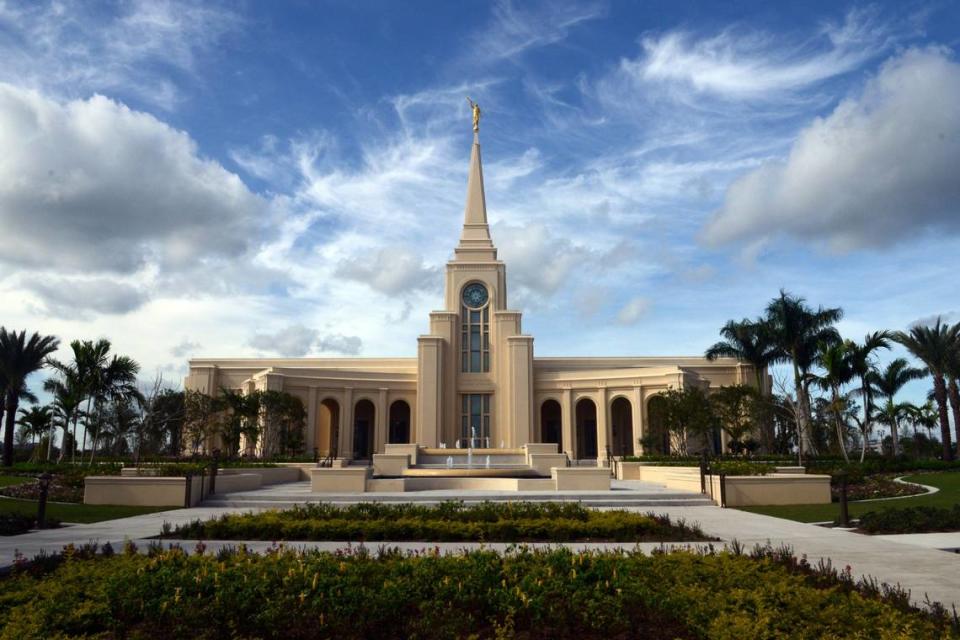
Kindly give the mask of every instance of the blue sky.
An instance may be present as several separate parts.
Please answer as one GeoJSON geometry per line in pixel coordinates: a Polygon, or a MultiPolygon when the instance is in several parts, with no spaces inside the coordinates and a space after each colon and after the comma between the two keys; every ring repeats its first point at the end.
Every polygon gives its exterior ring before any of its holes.
{"type": "MultiPolygon", "coordinates": [[[[940,315],[960,322],[956,273],[960,210],[960,62],[960,5],[955,2],[838,3],[290,2],[0,2],[0,221],[0,284],[4,324],[72,338],[111,337],[118,349],[177,382],[189,356],[299,355],[413,355],[429,311],[440,306],[442,272],[461,225],[471,131],[466,95],[481,103],[487,201],[495,241],[507,263],[511,306],[521,309],[539,355],[701,354],[727,319],[756,315],[780,287],[847,312],[840,329],[850,338],[940,315]]],[[[927,383],[916,383],[908,393],[919,400],[927,383]]]]}

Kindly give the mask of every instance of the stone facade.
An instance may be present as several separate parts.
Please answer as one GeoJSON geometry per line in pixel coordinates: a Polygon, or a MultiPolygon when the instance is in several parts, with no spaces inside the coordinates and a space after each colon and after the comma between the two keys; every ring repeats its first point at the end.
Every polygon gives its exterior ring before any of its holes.
{"type": "Polygon", "coordinates": [[[708,361],[699,357],[576,357],[534,357],[534,338],[522,332],[522,313],[508,307],[506,266],[497,256],[487,221],[480,146],[475,134],[471,156],[463,230],[452,259],[446,266],[443,309],[429,313],[429,333],[418,337],[416,358],[403,358],[191,359],[184,387],[214,395],[222,387],[245,390],[283,390],[301,398],[307,411],[306,451],[348,459],[370,459],[374,453],[384,453],[387,443],[416,443],[423,446],[517,448],[529,443],[556,442],[571,459],[596,459],[641,453],[640,441],[648,427],[647,411],[650,398],[669,388],[753,384],[754,376],[750,365],[727,359],[708,361]]]}

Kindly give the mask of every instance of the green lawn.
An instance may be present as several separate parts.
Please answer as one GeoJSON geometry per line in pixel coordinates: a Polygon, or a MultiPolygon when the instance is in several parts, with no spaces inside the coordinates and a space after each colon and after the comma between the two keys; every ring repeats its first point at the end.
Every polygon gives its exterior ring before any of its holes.
{"type": "MultiPolygon", "coordinates": [[[[62,522],[81,523],[89,523],[115,519],[172,509],[174,507],[147,507],[127,506],[48,503],[47,508],[47,517],[56,519],[62,522]]],[[[14,513],[23,515],[36,516],[37,510],[37,501],[31,501],[0,497],[0,514],[14,513]]]]}
{"type": "MultiPolygon", "coordinates": [[[[851,517],[856,517],[866,512],[894,508],[901,508],[917,506],[950,507],[960,502],[960,472],[952,471],[907,476],[905,480],[938,487],[940,491],[934,494],[907,498],[865,502],[849,502],[849,512],[851,517]]],[[[818,522],[836,520],[839,515],[839,503],[831,504],[741,507],[742,510],[803,522],[818,522]]]]}

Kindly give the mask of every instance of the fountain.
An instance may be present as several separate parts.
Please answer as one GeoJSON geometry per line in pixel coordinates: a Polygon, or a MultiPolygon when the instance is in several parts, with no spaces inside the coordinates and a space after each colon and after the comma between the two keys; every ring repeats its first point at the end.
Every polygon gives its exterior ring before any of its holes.
{"type": "Polygon", "coordinates": [[[453,467],[453,457],[449,455],[446,459],[446,468],[448,469],[452,469],[453,467]]]}
{"type": "Polygon", "coordinates": [[[485,461],[485,467],[486,469],[490,469],[491,465],[491,459],[490,455],[487,455],[485,461]]]}
{"type": "Polygon", "coordinates": [[[467,468],[470,469],[472,468],[472,447],[468,447],[467,458],[467,468]]]}

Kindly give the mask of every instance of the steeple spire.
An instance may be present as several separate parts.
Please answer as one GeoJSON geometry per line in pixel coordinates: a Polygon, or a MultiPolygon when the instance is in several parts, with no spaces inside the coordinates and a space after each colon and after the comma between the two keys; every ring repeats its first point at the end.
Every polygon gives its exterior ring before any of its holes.
{"type": "Polygon", "coordinates": [[[475,130],[471,154],[463,228],[459,244],[455,250],[455,261],[467,262],[492,261],[497,260],[497,252],[492,242],[487,219],[479,137],[479,132],[475,130]]]}

